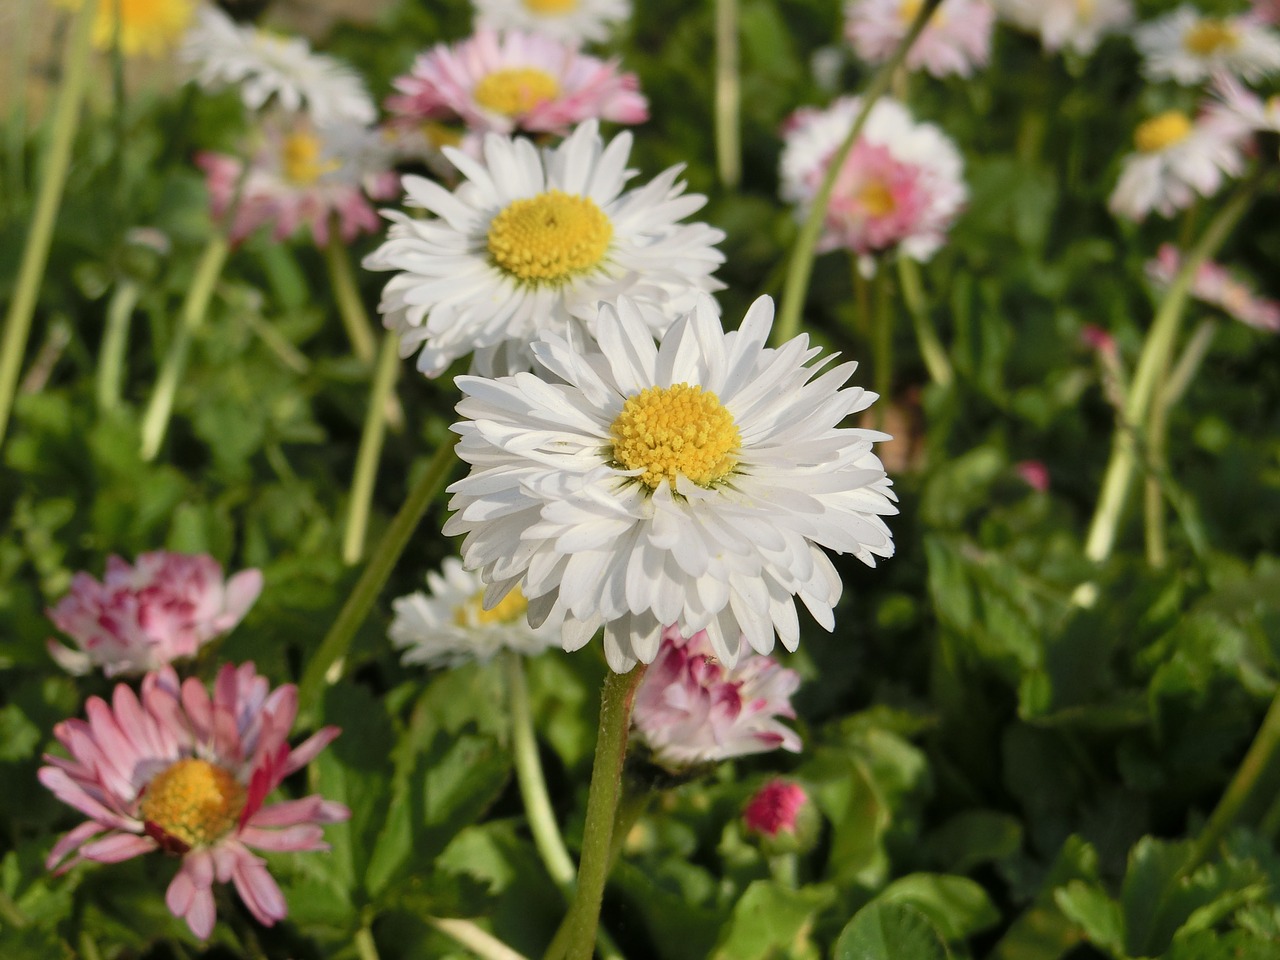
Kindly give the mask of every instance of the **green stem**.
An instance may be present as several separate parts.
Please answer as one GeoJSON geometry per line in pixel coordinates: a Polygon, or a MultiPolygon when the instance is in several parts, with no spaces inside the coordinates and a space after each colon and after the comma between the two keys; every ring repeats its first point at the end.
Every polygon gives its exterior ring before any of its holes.
{"type": "Polygon", "coordinates": [[[889,88],[895,71],[902,62],[929,18],[943,0],[924,0],[910,27],[892,56],[877,71],[861,100],[861,108],[844,140],[829,161],[823,181],[797,239],[788,268],[777,322],[773,331],[774,344],[786,342],[799,332],[800,318],[807,292],[817,240],[820,235],[835,181],[867,119],[873,106],[889,88]]]}
{"type": "Polygon", "coordinates": [[[317,651],[308,664],[299,685],[300,715],[313,709],[330,673],[346,655],[357,631],[366,618],[431,502],[443,486],[454,465],[453,448],[457,441],[456,435],[450,434],[438,449],[383,535],[355,586],[317,651]]]}
{"type": "Polygon", "coordinates": [[[351,566],[359,561],[363,553],[378,464],[383,445],[387,420],[385,411],[396,382],[400,366],[398,335],[393,331],[387,331],[383,338],[371,387],[351,489],[342,552],[344,562],[351,566]]]}
{"type": "Polygon", "coordinates": [[[5,201],[14,204],[14,211],[20,208],[25,195],[26,103],[31,56],[30,47],[31,25],[34,0],[21,0],[17,21],[12,33],[9,51],[11,56],[9,81],[12,98],[7,127],[8,181],[5,201]]]}
{"type": "MultiPolygon", "coordinates": [[[[92,21],[96,13],[94,4],[85,3],[76,15],[64,57],[64,73],[53,112],[52,131],[33,217],[24,248],[12,300],[6,316],[3,339],[0,343],[0,445],[4,440],[32,321],[51,245],[55,223],[65,185],[78,118],[87,78],[92,21]]],[[[25,94],[20,87],[13,93],[20,97],[25,94]]]]}
{"type": "Polygon", "coordinates": [[[931,321],[918,266],[914,260],[899,251],[897,258],[898,272],[905,302],[912,317],[917,343],[929,374],[934,383],[942,387],[949,387],[954,382],[954,373],[946,352],[931,321]]]}
{"type": "Polygon", "coordinates": [[[798,889],[798,859],[796,854],[792,852],[776,854],[768,857],[768,864],[771,876],[777,884],[790,889],[798,889]]]}
{"type": "Polygon", "coordinates": [[[354,945],[360,960],[380,960],[375,941],[369,925],[365,924],[356,931],[354,938],[354,945]]]}
{"type": "Polygon", "coordinates": [[[339,230],[336,223],[330,225],[329,241],[326,246],[326,258],[332,289],[339,312],[355,355],[365,365],[373,365],[376,347],[375,337],[356,284],[354,272],[339,230]]]}
{"type": "Polygon", "coordinates": [[[255,310],[245,310],[239,314],[249,328],[277,357],[285,366],[299,374],[305,375],[311,369],[311,364],[307,357],[300,351],[272,324],[263,320],[255,310]]]}
{"type": "Polygon", "coordinates": [[[140,295],[140,288],[137,282],[129,277],[119,282],[107,306],[106,319],[96,374],[96,394],[99,411],[105,413],[119,406],[130,320],[140,295]]]}
{"type": "Polygon", "coordinates": [[[79,952],[82,960],[102,960],[102,956],[95,942],[86,931],[81,931],[78,940],[79,952]]]}
{"type": "Polygon", "coordinates": [[[226,236],[220,230],[211,236],[200,260],[180,313],[179,321],[161,366],[160,374],[143,419],[141,455],[146,462],[154,459],[166,434],[178,385],[185,371],[186,360],[192,337],[202,324],[230,249],[226,236]]]}
{"type": "Polygon", "coordinates": [[[1189,339],[1178,361],[1160,393],[1160,400],[1167,406],[1173,406],[1182,398],[1198,371],[1210,347],[1219,325],[1213,320],[1202,320],[1189,339]]]}
{"type": "Polygon", "coordinates": [[[427,923],[448,936],[483,960],[527,960],[527,958],[470,921],[461,919],[449,918],[427,917],[427,923]]]}
{"type": "Polygon", "coordinates": [[[737,0],[715,0],[715,34],[716,56],[715,99],[715,134],[717,167],[722,184],[729,189],[737,188],[741,178],[740,99],[738,22],[737,0]]]}
{"type": "Polygon", "coordinates": [[[635,783],[633,778],[627,778],[624,783],[615,818],[610,854],[610,865],[615,864],[621,855],[628,836],[636,823],[648,807],[652,794],[649,789],[640,787],[635,783]]]}
{"type": "Polygon", "coordinates": [[[611,842],[629,731],[631,711],[636,689],[646,669],[645,664],[639,664],[626,674],[607,673],[602,693],[599,730],[588,797],[582,849],[574,901],[543,960],[590,960],[594,951],[599,915],[610,863],[611,842]]]}

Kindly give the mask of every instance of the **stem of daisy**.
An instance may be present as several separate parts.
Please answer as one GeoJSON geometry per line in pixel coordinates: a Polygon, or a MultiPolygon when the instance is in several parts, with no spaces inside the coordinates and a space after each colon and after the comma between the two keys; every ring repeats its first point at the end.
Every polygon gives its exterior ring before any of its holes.
{"type": "Polygon", "coordinates": [[[378,464],[383,445],[387,420],[386,409],[397,379],[400,366],[398,333],[387,331],[383,339],[374,373],[351,489],[342,553],[343,561],[350,566],[356,564],[363,554],[367,527],[378,464]]]}
{"type": "Polygon", "coordinates": [[[738,20],[737,0],[715,0],[716,77],[715,82],[715,129],[717,168],[722,184],[729,189],[737,188],[741,178],[740,97],[738,20]]]}
{"type": "Polygon", "coordinates": [[[921,354],[931,378],[938,386],[947,387],[954,382],[954,373],[946,352],[931,321],[918,266],[914,260],[899,251],[897,258],[898,272],[904,300],[912,317],[914,331],[921,354]]]}
{"type": "Polygon", "coordinates": [[[373,365],[376,347],[374,333],[359,293],[350,259],[336,223],[330,223],[329,238],[325,252],[332,289],[339,312],[355,355],[366,366],[373,365]]]}
{"type": "Polygon", "coordinates": [[[594,950],[600,909],[610,864],[611,843],[635,692],[647,666],[640,663],[626,674],[608,673],[602,690],[599,730],[588,797],[582,849],[574,901],[543,960],[591,960],[594,950]]]}
{"type": "Polygon", "coordinates": [[[768,857],[768,864],[771,876],[778,884],[789,889],[796,889],[798,885],[798,859],[796,853],[781,853],[768,857]]]}
{"type": "Polygon", "coordinates": [[[903,61],[928,20],[943,0],[923,0],[908,30],[891,57],[877,71],[861,100],[861,108],[849,132],[830,160],[821,185],[798,237],[787,271],[778,318],[773,331],[773,343],[780,344],[792,338],[799,332],[800,318],[809,283],[817,240],[820,234],[835,181],[867,119],[874,104],[889,88],[896,70],[903,61]]]}
{"type": "Polygon", "coordinates": [[[219,229],[211,236],[198,264],[191,286],[183,303],[178,323],[161,367],[160,373],[143,419],[141,455],[146,462],[154,459],[166,434],[178,385],[184,371],[192,337],[202,324],[230,249],[228,238],[219,229]]]}
{"type": "Polygon", "coordinates": [[[426,917],[429,924],[448,936],[483,960],[526,960],[528,959],[469,920],[450,918],[426,917]]]}
{"type": "MultiPolygon", "coordinates": [[[[65,184],[87,76],[92,22],[96,12],[95,5],[85,3],[76,15],[64,55],[64,73],[53,111],[52,129],[39,190],[0,344],[0,445],[6,433],[22,362],[52,241],[53,231],[65,184]]],[[[20,99],[23,94],[20,86],[15,92],[20,99]]]]}
{"type": "Polygon", "coordinates": [[[457,441],[456,435],[450,434],[437,450],[375,548],[363,572],[315,654],[307,665],[299,685],[299,713],[306,725],[331,671],[341,672],[340,663],[348,651],[357,631],[365,620],[428,507],[445,483],[454,465],[453,449],[457,441]]]}
{"type": "Polygon", "coordinates": [[[367,920],[356,932],[353,939],[355,948],[360,960],[381,960],[369,924],[367,920]]]}
{"type": "Polygon", "coordinates": [[[130,320],[139,298],[140,290],[138,283],[129,277],[120,281],[109,302],[106,313],[106,323],[102,340],[96,375],[96,395],[99,411],[105,413],[117,407],[120,401],[123,372],[130,320]]]}

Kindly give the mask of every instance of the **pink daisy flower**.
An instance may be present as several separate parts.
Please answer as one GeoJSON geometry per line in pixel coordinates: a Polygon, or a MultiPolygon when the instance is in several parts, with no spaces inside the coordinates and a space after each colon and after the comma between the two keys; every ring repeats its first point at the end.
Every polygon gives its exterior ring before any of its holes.
{"type": "Polygon", "coordinates": [[[1280,25],[1280,0],[1252,0],[1251,14],[1261,22],[1280,25]]]}
{"type": "Polygon", "coordinates": [[[141,554],[133,567],[118,556],[109,557],[102,582],[82,571],[73,577],[70,592],[47,614],[57,628],[74,640],[77,650],[49,640],[50,653],[63,669],[81,675],[97,665],[109,676],[155,670],[181,658],[194,656],[202,645],[237,625],[260,594],[263,582],[260,571],[251,568],[224,580],[222,567],[212,557],[157,551],[141,554]]]}
{"type": "MultiPolygon", "coordinates": [[[[911,71],[923,69],[936,78],[953,74],[969,78],[977,67],[985,66],[989,59],[995,13],[988,0],[947,0],[932,16],[907,55],[904,66],[911,71]]],[[[859,57],[871,65],[886,62],[896,49],[920,10],[922,0],[852,0],[845,7],[845,36],[859,57]]]]}
{"type": "MultiPolygon", "coordinates": [[[[650,747],[658,764],[675,768],[710,762],[782,748],[797,753],[801,749],[800,737],[777,718],[795,718],[789,699],[800,686],[800,676],[765,655],[741,655],[733,668],[720,663],[704,630],[685,640],[675,626],[664,629],[660,650],[637,688],[632,720],[638,736],[650,747]]],[[[745,650],[745,640],[740,640],[739,651],[745,650]]]]}
{"type": "Polygon", "coordinates": [[[620,72],[618,59],[606,61],[579,52],[577,45],[541,34],[512,31],[503,34],[483,27],[472,37],[453,45],[439,44],[418,57],[410,73],[393,81],[398,94],[387,99],[387,110],[404,122],[461,120],[468,128],[467,151],[477,156],[481,138],[486,131],[509,135],[519,132],[565,134],[576,124],[594,118],[626,124],[643,123],[648,117],[647,99],[639,92],[636,74],[620,72]]]}
{"type": "MultiPolygon", "coordinates": [[[[1223,266],[1211,261],[1205,261],[1198,268],[1193,278],[1190,292],[1193,297],[1256,329],[1271,333],[1280,332],[1280,302],[1259,296],[1250,285],[1239,279],[1223,266]]],[[[1181,267],[1183,255],[1173,244],[1165,243],[1157,250],[1157,256],[1146,264],[1146,273],[1159,288],[1171,285],[1181,267]]]]}
{"type": "Polygon", "coordinates": [[[211,935],[216,917],[212,883],[233,883],[245,906],[266,927],[287,916],[287,906],[263,859],[249,850],[292,851],[328,850],[320,825],[348,819],[349,809],[315,795],[264,806],[264,800],[288,776],[303,767],[340,733],[337,727],[325,727],[292,751],[286,741],[297,711],[297,688],[289,683],[272,691],[251,663],[224,666],[217,677],[212,697],[196,678],[180,683],[172,667],[144,676],[140,699],[127,684],[116,685],[110,705],[96,696],[86,702],[87,720],[71,719],[58,724],[53,731],[72,759],[47,755],[38,779],[60,799],[91,818],[58,840],[46,863],[62,872],[83,860],[114,863],[157,850],[181,857],[181,864],[166,893],[166,904],[201,940],[211,935]]]}

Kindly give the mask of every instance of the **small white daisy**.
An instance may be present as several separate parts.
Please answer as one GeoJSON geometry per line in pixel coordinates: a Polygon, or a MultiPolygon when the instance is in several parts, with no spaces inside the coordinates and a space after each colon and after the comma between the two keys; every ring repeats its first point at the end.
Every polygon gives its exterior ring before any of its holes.
{"type": "Polygon", "coordinates": [[[1233,118],[1255,132],[1280,133],[1280,95],[1273,95],[1265,100],[1228,75],[1219,75],[1215,79],[1212,90],[1217,99],[1208,108],[1209,112],[1233,118]]]}
{"type": "Polygon", "coordinates": [[[432,666],[456,667],[470,661],[487,662],[504,648],[531,657],[559,644],[559,633],[546,627],[532,628],[526,620],[527,603],[517,586],[492,609],[484,609],[482,602],[485,586],[477,574],[467,572],[456,557],[445,559],[440,573],[429,572],[426,577],[429,593],[417,592],[393,600],[394,619],[389,629],[389,637],[396,648],[404,650],[402,663],[432,666]]]}
{"type": "Polygon", "coordinates": [[[628,20],[631,14],[630,0],[474,0],[477,24],[501,30],[512,29],[542,33],[560,40],[575,42],[597,42],[606,40],[613,27],[628,20]]]}
{"type": "Polygon", "coordinates": [[[668,169],[646,185],[623,192],[634,171],[626,169],[632,138],[624,131],[605,146],[594,120],[581,125],[560,145],[540,152],[529,140],[490,134],[484,140],[482,163],[451,147],[444,152],[466,179],[453,193],[421,177],[405,176],[406,204],[427,210],[435,216],[424,220],[389,210],[389,239],[363,262],[368,269],[399,271],[385,286],[380,306],[386,325],[400,332],[403,357],[422,347],[417,367],[428,376],[440,375],[454,359],[513,340],[525,346],[544,330],[565,331],[572,317],[593,326],[598,302],[624,294],[659,304],[657,333],[693,304],[698,292],[722,288],[710,275],[724,259],[715,246],[725,234],[702,223],[677,222],[704,206],[705,196],[685,193],[679,166],[668,169]]]}
{"type": "Polygon", "coordinates": [[[473,471],[454,485],[445,535],[466,534],[462,557],[488,583],[485,604],[494,605],[518,584],[529,599],[529,622],[557,624],[566,650],[581,648],[603,625],[606,660],[619,673],[656,657],[665,625],[688,637],[704,629],[719,659],[736,664],[741,634],[758,653],[771,651],[776,636],[792,651],[798,644],[797,595],[824,629],[834,629],[833,608],[841,593],[841,578],[822,548],[853,555],[869,565],[894,551],[884,516],[896,513],[891,483],[871,446],[886,434],[839,424],[871,405],[876,395],[845,385],[857,365],[849,362],[828,370],[803,334],[777,349],[765,347],[773,319],[773,301],[763,296],[752,305],[738,331],[725,333],[708,296],[674,324],[656,347],[650,329],[631,300],[600,304],[600,354],[588,356],[555,334],[546,334],[532,349],[555,383],[528,373],[493,380],[462,376],[458,452],[473,471]]]}
{"type": "Polygon", "coordinates": [[[1134,30],[1134,43],[1144,59],[1143,72],[1152,80],[1171,80],[1184,85],[1196,85],[1218,73],[1226,73],[1250,81],[1256,81],[1280,70],[1280,36],[1250,16],[1208,17],[1190,5],[1183,6],[1134,30]]]}
{"type": "Polygon", "coordinates": [[[1218,192],[1226,178],[1239,176],[1244,168],[1243,144],[1248,139],[1248,128],[1244,123],[1225,112],[1208,112],[1194,120],[1183,112],[1172,110],[1160,114],[1139,125],[1134,136],[1136,151],[1124,157],[1119,180],[1108,201],[1112,213],[1140,222],[1153,210],[1166,218],[1191,205],[1197,196],[1208,197],[1218,192]]]}
{"type": "Polygon", "coordinates": [[[292,113],[306,108],[315,124],[351,123],[370,124],[377,118],[376,108],[357,72],[333,57],[312,52],[308,43],[300,37],[284,36],[236,23],[214,5],[201,6],[196,24],[187,34],[181,52],[182,59],[196,69],[195,81],[205,90],[218,90],[238,85],[243,103],[251,110],[259,110],[274,97],[279,107],[292,113]]]}
{"type": "Polygon", "coordinates": [[[1105,35],[1126,28],[1133,18],[1133,9],[1130,0],[995,0],[997,12],[1011,23],[1021,29],[1038,34],[1045,49],[1051,51],[1069,49],[1080,55],[1087,56],[1095,50],[1105,35]]]}

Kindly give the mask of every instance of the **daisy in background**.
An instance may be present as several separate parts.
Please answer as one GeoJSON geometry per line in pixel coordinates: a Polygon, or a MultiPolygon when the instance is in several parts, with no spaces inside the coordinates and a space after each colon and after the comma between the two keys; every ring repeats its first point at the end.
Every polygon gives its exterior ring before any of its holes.
{"type": "MultiPolygon", "coordinates": [[[[1229,316],[1253,328],[1270,333],[1280,333],[1280,302],[1259,296],[1251,285],[1238,278],[1223,266],[1211,261],[1204,261],[1195,272],[1190,291],[1191,295],[1202,302],[1221,310],[1229,316]]],[[[1158,249],[1157,256],[1146,264],[1147,275],[1161,290],[1170,286],[1182,266],[1182,254],[1173,244],[1165,243],[1158,249]]]]}
{"type": "MultiPolygon", "coordinates": [[[[795,719],[790,699],[800,685],[800,675],[766,656],[741,652],[734,667],[719,661],[704,631],[685,639],[675,627],[664,630],[659,652],[637,687],[631,720],[638,738],[648,747],[655,762],[671,771],[779,749],[800,753],[801,738],[778,718],[795,719]]],[[[745,641],[739,640],[739,649],[745,648],[745,641]]]]}
{"type": "Polygon", "coordinates": [[[845,385],[857,364],[845,363],[828,370],[802,334],[776,350],[765,346],[773,320],[773,301],[760,297],[735,332],[724,333],[711,298],[705,296],[655,344],[651,327],[627,297],[599,305],[599,355],[584,355],[579,347],[550,332],[532,346],[552,383],[528,373],[493,380],[461,376],[457,453],[473,470],[454,485],[445,535],[465,534],[463,559],[486,583],[485,605],[491,608],[518,585],[529,602],[529,623],[555,625],[566,650],[580,649],[603,625],[605,655],[616,673],[655,659],[667,626],[688,637],[705,630],[713,653],[728,667],[738,662],[743,634],[753,650],[768,654],[777,637],[792,651],[800,639],[795,597],[830,631],[842,581],[823,548],[852,555],[869,565],[894,552],[884,516],[896,513],[891,484],[871,446],[886,435],[839,424],[870,406],[876,395],[845,385]]]}
{"type": "Polygon", "coordinates": [[[291,112],[306,110],[316,125],[345,124],[371,124],[378,114],[362,78],[352,68],[333,57],[313,52],[303,37],[285,36],[237,23],[212,4],[204,4],[198,12],[196,23],[185,36],[180,57],[195,70],[195,82],[208,92],[237,87],[246,108],[258,112],[271,101],[280,109],[291,112]]]}
{"type": "Polygon", "coordinates": [[[631,0],[473,0],[478,25],[499,30],[511,29],[541,33],[559,40],[574,43],[605,41],[614,27],[627,21],[631,15],[631,0]]]}
{"type": "Polygon", "coordinates": [[[517,132],[566,134],[573,126],[593,118],[628,124],[643,123],[648,117],[647,101],[639,92],[636,74],[620,72],[617,59],[606,61],[580,53],[576,45],[539,34],[513,31],[502,34],[482,28],[473,37],[453,45],[441,44],[418,56],[410,73],[392,82],[398,94],[388,98],[386,108],[399,122],[417,125],[430,121],[461,121],[469,130],[464,150],[478,157],[483,133],[511,134],[517,132]]]}
{"type": "Polygon", "coordinates": [[[280,241],[293,235],[299,227],[307,226],[317,246],[326,245],[331,224],[335,219],[341,236],[348,243],[362,233],[376,233],[381,223],[370,200],[388,200],[397,190],[397,176],[391,171],[388,145],[377,130],[354,124],[317,126],[304,114],[277,114],[260,124],[258,146],[251,151],[247,174],[243,158],[208,151],[197,154],[196,163],[205,172],[214,217],[221,218],[235,207],[228,235],[234,244],[242,241],[263,225],[271,225],[273,238],[280,241]]]}
{"type": "Polygon", "coordinates": [[[118,34],[121,52],[127,56],[161,57],[167,55],[181,40],[196,14],[197,0],[55,0],[55,5],[78,11],[85,1],[97,6],[92,29],[92,42],[98,49],[109,50],[114,46],[118,34]]]}
{"type": "Polygon", "coordinates": [[[1223,111],[1207,111],[1194,120],[1186,113],[1172,109],[1145,121],[1135,130],[1134,140],[1136,151],[1123,158],[1120,177],[1109,199],[1109,207],[1114,214],[1141,222],[1152,210],[1167,218],[1191,205],[1197,196],[1210,197],[1219,191],[1227,178],[1240,176],[1246,164],[1243,149],[1249,133],[1247,126],[1238,119],[1223,111]]]}
{"type": "Polygon", "coordinates": [[[589,331],[596,321],[598,303],[624,293],[656,305],[646,315],[660,334],[679,312],[690,310],[698,293],[722,288],[710,275],[724,259],[716,247],[724,232],[700,223],[679,223],[706,203],[704,196],[685,193],[679,167],[672,167],[642,187],[623,189],[635,172],[626,168],[632,137],[624,131],[606,145],[594,120],[581,124],[561,145],[541,151],[526,139],[487,135],[481,161],[449,147],[444,152],[466,180],[453,193],[421,177],[405,176],[406,204],[433,214],[423,220],[390,210],[388,240],[363,262],[368,269],[396,271],[383,290],[380,306],[385,325],[399,332],[403,357],[421,348],[417,367],[428,376],[438,376],[455,360],[474,351],[494,352],[514,340],[513,369],[528,368],[527,345],[543,331],[567,332],[573,320],[589,331]]]}
{"type": "Polygon", "coordinates": [[[66,671],[79,675],[99,666],[108,677],[120,674],[139,674],[165,666],[176,660],[192,657],[209,641],[231,630],[241,621],[262,591],[263,581],[260,571],[251,568],[224,579],[222,566],[209,555],[193,555],[156,551],[139,555],[133,566],[118,556],[109,556],[102,582],[82,571],[73,577],[70,592],[47,612],[54,625],[75,642],[74,650],[50,639],[49,653],[66,671]]]}
{"type": "Polygon", "coordinates": [[[492,609],[484,610],[483,601],[485,586],[477,574],[466,571],[458,558],[445,559],[440,573],[428,572],[426,579],[429,593],[417,592],[393,600],[394,619],[389,629],[389,636],[394,646],[405,651],[402,663],[452,667],[471,661],[487,662],[504,648],[531,657],[559,644],[559,635],[545,627],[535,629],[526,622],[527,602],[517,586],[492,609]]]}
{"type": "Polygon", "coordinates": [[[1233,119],[1255,133],[1280,133],[1280,95],[1273,95],[1265,100],[1241,84],[1234,78],[1225,74],[1215,76],[1212,91],[1217,99],[1207,108],[1210,113],[1225,114],[1227,119],[1233,119]]]}
{"type": "Polygon", "coordinates": [[[171,667],[145,676],[140,700],[126,684],[116,685],[110,704],[95,696],[86,702],[87,720],[71,719],[55,725],[54,733],[71,757],[47,756],[38,778],[55,796],[91,818],[59,839],[46,864],[63,872],[83,860],[113,863],[158,850],[181,858],[181,864],[166,893],[166,906],[201,939],[209,938],[217,918],[212,883],[232,882],[249,912],[266,927],[285,917],[288,909],[278,886],[253,848],[270,851],[327,851],[321,825],[348,819],[348,808],[315,795],[264,806],[264,801],[288,776],[302,768],[339,734],[338,727],[325,727],[292,751],[286,742],[297,711],[297,689],[291,684],[272,689],[251,663],[221,668],[212,695],[194,677],[181,683],[171,667]]]}
{"type": "Polygon", "coordinates": [[[1016,27],[1038,35],[1044,48],[1052,53],[1064,49],[1083,56],[1092,54],[1105,35],[1125,29],[1133,20],[1133,8],[1130,0],[994,0],[997,12],[1016,27]]]}
{"type": "MultiPolygon", "coordinates": [[[[872,255],[896,249],[918,261],[926,261],[938,249],[967,198],[962,157],[952,141],[934,124],[914,122],[906,108],[889,98],[877,101],[834,184],[817,250],[848,249],[858,256],[864,273],[874,273],[875,263],[872,255]]],[[[833,156],[849,132],[861,107],[860,97],[844,97],[824,110],[801,108],[786,123],[780,168],[781,198],[795,205],[797,219],[804,222],[833,156]]]]}
{"type": "Polygon", "coordinates": [[[1222,72],[1252,82],[1280,71],[1280,37],[1263,25],[1254,16],[1216,17],[1206,16],[1192,6],[1184,5],[1169,13],[1134,29],[1134,43],[1144,59],[1143,72],[1151,80],[1171,80],[1184,85],[1194,85],[1222,72]]]}
{"type": "MultiPolygon", "coordinates": [[[[995,14],[988,0],[947,0],[931,17],[907,55],[904,66],[911,71],[923,69],[936,78],[952,74],[967,77],[988,62],[995,14]]],[[[845,7],[845,36],[859,57],[870,64],[879,64],[888,60],[895,51],[921,8],[921,0],[851,0],[845,7]]]]}

